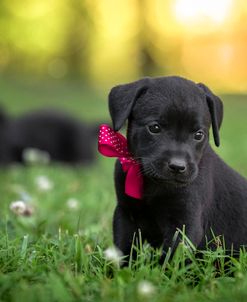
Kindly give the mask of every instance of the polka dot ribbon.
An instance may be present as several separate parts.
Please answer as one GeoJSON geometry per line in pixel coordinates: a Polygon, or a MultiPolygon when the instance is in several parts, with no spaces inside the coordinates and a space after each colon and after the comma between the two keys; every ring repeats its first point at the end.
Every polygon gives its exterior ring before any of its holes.
{"type": "Polygon", "coordinates": [[[129,152],[127,145],[127,141],[125,137],[119,133],[114,131],[112,128],[105,124],[100,126],[98,142],[98,149],[101,154],[108,157],[117,157],[121,163],[123,171],[126,172],[125,188],[125,192],[127,195],[137,199],[141,199],[142,195],[143,187],[143,178],[140,171],[140,165],[133,158],[129,152]]]}

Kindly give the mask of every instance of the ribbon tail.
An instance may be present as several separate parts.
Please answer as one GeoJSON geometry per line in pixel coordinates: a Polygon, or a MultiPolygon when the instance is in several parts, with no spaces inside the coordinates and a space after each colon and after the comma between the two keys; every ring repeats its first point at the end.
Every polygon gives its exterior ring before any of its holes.
{"type": "Polygon", "coordinates": [[[139,165],[134,165],[129,168],[126,176],[125,185],[125,194],[129,196],[137,199],[141,199],[142,198],[143,190],[143,177],[140,172],[140,168],[139,165]]]}

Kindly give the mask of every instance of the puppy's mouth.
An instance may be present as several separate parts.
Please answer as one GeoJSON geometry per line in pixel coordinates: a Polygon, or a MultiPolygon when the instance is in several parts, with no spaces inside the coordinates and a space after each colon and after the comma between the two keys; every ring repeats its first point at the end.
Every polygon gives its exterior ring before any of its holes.
{"type": "Polygon", "coordinates": [[[143,166],[142,171],[143,174],[148,178],[156,182],[160,183],[164,183],[168,185],[175,186],[179,187],[186,186],[193,182],[197,175],[196,171],[192,171],[191,173],[185,175],[179,174],[171,174],[166,172],[162,173],[158,172],[152,164],[151,164],[147,167],[143,166]]]}
{"type": "Polygon", "coordinates": [[[148,174],[147,177],[149,177],[159,182],[164,183],[169,185],[180,186],[184,186],[189,185],[192,181],[194,179],[188,178],[182,179],[174,177],[167,178],[164,176],[157,174],[155,175],[150,177],[148,174]]]}

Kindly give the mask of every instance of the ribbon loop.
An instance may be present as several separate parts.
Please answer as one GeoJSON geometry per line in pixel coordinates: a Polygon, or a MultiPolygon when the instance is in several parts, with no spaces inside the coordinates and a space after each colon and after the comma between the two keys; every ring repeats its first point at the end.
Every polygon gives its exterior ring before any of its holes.
{"type": "Polygon", "coordinates": [[[120,161],[123,171],[127,173],[125,183],[125,193],[130,196],[137,199],[141,199],[142,195],[143,187],[143,178],[140,172],[140,164],[134,160],[130,153],[129,153],[127,145],[127,141],[125,137],[119,133],[114,131],[112,128],[105,124],[101,124],[98,141],[98,149],[101,154],[107,157],[117,157],[120,161]]]}

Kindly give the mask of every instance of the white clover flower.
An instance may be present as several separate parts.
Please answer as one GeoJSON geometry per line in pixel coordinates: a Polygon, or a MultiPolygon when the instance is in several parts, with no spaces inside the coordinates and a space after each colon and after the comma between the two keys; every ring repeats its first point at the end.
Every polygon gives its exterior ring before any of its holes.
{"type": "Polygon", "coordinates": [[[155,286],[149,281],[145,280],[141,281],[140,281],[137,286],[137,291],[139,295],[144,297],[145,296],[150,296],[154,294],[156,290],[155,286]]]}
{"type": "Polygon", "coordinates": [[[120,265],[122,261],[122,257],[123,255],[121,251],[115,247],[111,247],[107,248],[104,252],[105,259],[112,262],[117,265],[120,265]]]}
{"type": "Polygon", "coordinates": [[[73,198],[69,198],[67,201],[67,207],[73,210],[76,210],[77,209],[79,205],[79,201],[77,199],[73,198]]]}
{"type": "Polygon", "coordinates": [[[46,151],[41,150],[33,148],[27,148],[23,150],[22,157],[24,161],[25,162],[29,164],[38,164],[36,163],[44,164],[48,164],[50,161],[50,154],[46,151]]]}
{"type": "Polygon", "coordinates": [[[42,191],[48,191],[52,189],[53,187],[53,183],[45,176],[38,176],[36,179],[36,184],[38,188],[42,191]]]}
{"type": "Polygon", "coordinates": [[[16,214],[21,215],[23,214],[26,208],[26,206],[25,202],[24,202],[20,200],[19,201],[15,201],[11,202],[10,206],[10,210],[16,214]]]}
{"type": "Polygon", "coordinates": [[[18,200],[19,201],[15,201],[11,202],[10,206],[9,207],[11,211],[17,215],[22,216],[29,216],[33,214],[33,208],[29,205],[27,205],[24,201],[18,200]]]}

